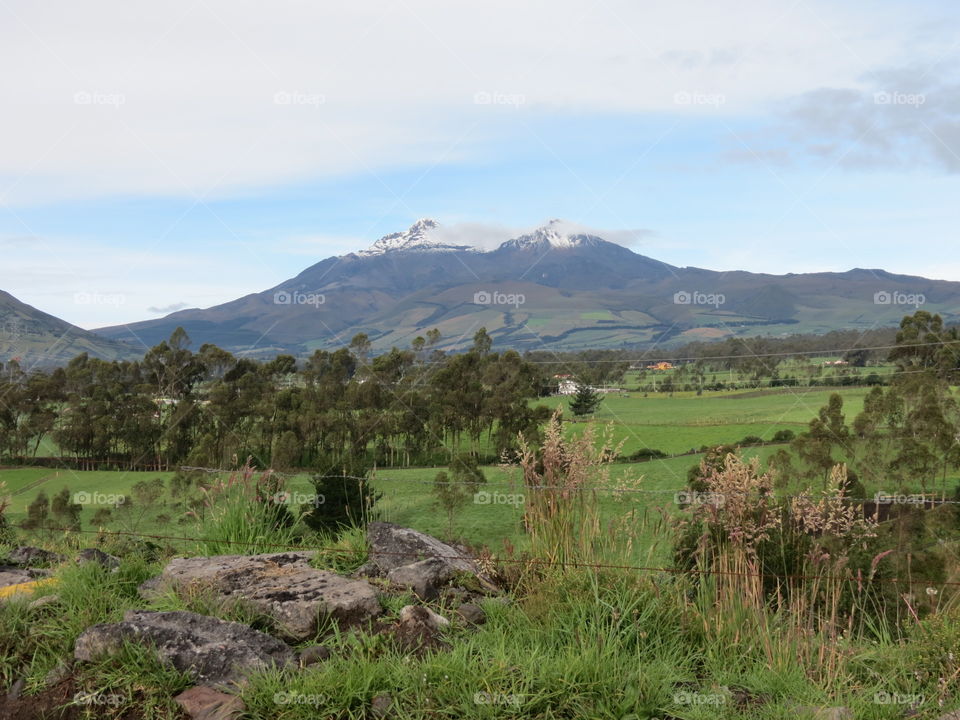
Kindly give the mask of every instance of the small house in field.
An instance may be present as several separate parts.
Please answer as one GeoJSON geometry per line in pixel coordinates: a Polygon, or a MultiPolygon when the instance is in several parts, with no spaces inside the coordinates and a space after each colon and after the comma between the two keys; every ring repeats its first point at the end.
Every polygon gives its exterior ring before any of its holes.
{"type": "Polygon", "coordinates": [[[558,391],[558,395],[574,395],[577,391],[577,383],[571,379],[564,379],[559,382],[558,391]]]}

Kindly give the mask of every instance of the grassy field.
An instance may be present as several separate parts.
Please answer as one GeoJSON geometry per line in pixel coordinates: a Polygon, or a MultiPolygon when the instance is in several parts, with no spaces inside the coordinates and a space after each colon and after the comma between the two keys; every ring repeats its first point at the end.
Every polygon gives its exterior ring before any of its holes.
{"type": "MultiPolygon", "coordinates": [[[[749,434],[768,440],[779,430],[803,431],[822,406],[826,405],[832,392],[839,392],[844,399],[844,410],[849,422],[861,411],[867,388],[853,388],[837,390],[790,388],[786,389],[709,392],[699,396],[691,392],[668,395],[629,392],[627,398],[613,393],[606,394],[594,418],[597,422],[613,424],[616,442],[624,441],[622,453],[627,455],[644,448],[658,449],[670,455],[682,453],[708,445],[735,443],[749,434]]],[[[551,397],[540,402],[553,408],[567,405],[568,399],[563,397],[551,397]]]]}
{"type": "MultiPolygon", "coordinates": [[[[629,481],[636,490],[615,501],[611,492],[601,492],[603,512],[609,519],[633,510],[649,542],[637,551],[642,556],[655,544],[654,533],[666,514],[676,510],[674,494],[684,489],[688,470],[701,461],[702,454],[690,452],[704,446],[734,443],[749,435],[769,440],[779,429],[799,432],[827,401],[832,390],[791,388],[774,390],[709,392],[699,396],[694,393],[606,395],[593,420],[603,426],[611,425],[615,444],[622,442],[624,456],[645,448],[658,449],[674,457],[638,463],[620,463],[613,465],[613,479],[629,481]]],[[[134,483],[158,478],[168,484],[173,472],[89,471],[28,467],[0,470],[0,478],[10,495],[9,520],[17,524],[26,517],[27,507],[42,489],[49,498],[66,487],[85,504],[80,519],[84,530],[96,530],[92,517],[98,508],[122,495],[129,498],[134,483]]],[[[444,536],[451,534],[446,514],[437,507],[431,487],[439,468],[378,469],[373,485],[383,494],[377,509],[383,519],[444,536]]],[[[522,550],[527,541],[521,527],[522,509],[517,505],[501,503],[479,504],[469,499],[455,515],[451,535],[471,544],[501,550],[506,542],[522,550]]],[[[106,528],[157,534],[187,535],[197,530],[167,493],[156,508],[114,513],[106,528]]],[[[506,495],[520,493],[518,470],[487,465],[488,492],[506,495]]],[[[866,388],[840,389],[848,422],[861,410],[866,388]]],[[[288,479],[289,491],[306,494],[313,490],[306,473],[288,479]]],[[[745,449],[745,456],[757,455],[764,461],[782,446],[772,445],[745,449]]],[[[571,421],[564,424],[566,434],[580,434],[588,425],[587,421],[571,421]]],[[[540,401],[552,408],[566,406],[567,398],[555,397],[540,401]]],[[[870,488],[869,492],[887,488],[870,488]]]]}

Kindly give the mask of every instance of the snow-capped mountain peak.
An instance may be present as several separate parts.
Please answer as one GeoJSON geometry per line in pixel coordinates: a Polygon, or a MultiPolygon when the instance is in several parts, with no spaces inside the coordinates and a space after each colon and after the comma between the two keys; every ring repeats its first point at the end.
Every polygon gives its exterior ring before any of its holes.
{"type": "Polygon", "coordinates": [[[531,232],[506,242],[502,246],[520,249],[566,249],[594,243],[601,239],[583,232],[570,223],[561,219],[552,219],[547,223],[531,232]]]}
{"type": "Polygon", "coordinates": [[[388,252],[405,251],[449,251],[470,250],[469,246],[452,244],[438,237],[439,223],[426,217],[416,221],[408,230],[387,235],[379,239],[369,248],[358,253],[358,255],[366,257],[382,255],[388,252]]]}

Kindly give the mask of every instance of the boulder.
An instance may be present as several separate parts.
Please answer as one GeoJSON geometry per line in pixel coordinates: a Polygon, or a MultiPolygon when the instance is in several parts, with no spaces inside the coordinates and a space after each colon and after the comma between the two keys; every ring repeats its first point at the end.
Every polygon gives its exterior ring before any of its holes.
{"type": "Polygon", "coordinates": [[[431,559],[444,565],[451,576],[458,572],[467,573],[476,577],[490,590],[497,590],[496,585],[485,575],[471,558],[467,557],[465,552],[428,535],[415,530],[384,522],[374,522],[367,525],[367,539],[369,547],[369,561],[365,569],[369,574],[388,575],[393,570],[431,559]]]}
{"type": "Polygon", "coordinates": [[[454,569],[445,561],[435,558],[429,558],[409,564],[394,568],[387,573],[387,579],[392,583],[410,588],[420,599],[430,600],[438,596],[441,587],[453,577],[454,569]]]}
{"type": "Polygon", "coordinates": [[[125,641],[153,647],[160,661],[190,675],[198,682],[214,685],[238,684],[246,674],[276,666],[281,668],[294,664],[293,651],[280,640],[241,624],[187,612],[157,612],[133,610],[126,613],[122,622],[96,625],[87,629],[77,638],[74,655],[77,660],[91,662],[118,652],[125,641]]]}
{"type": "Polygon", "coordinates": [[[366,581],[347,578],[331,572],[310,567],[311,551],[247,556],[222,556],[173,559],[164,569],[159,582],[149,581],[140,587],[142,597],[150,597],[168,590],[178,591],[193,588],[205,589],[217,596],[225,603],[242,602],[274,620],[280,633],[299,642],[316,634],[320,617],[331,617],[343,626],[363,622],[382,613],[375,587],[366,581]]]}
{"type": "Polygon", "coordinates": [[[77,557],[77,564],[95,563],[108,570],[114,570],[120,567],[121,562],[119,558],[94,548],[81,550],[77,557]]]}
{"type": "Polygon", "coordinates": [[[66,558],[63,555],[32,546],[19,546],[9,553],[9,557],[10,561],[17,565],[24,567],[33,567],[51,565],[64,562],[66,558]]]}
{"type": "Polygon", "coordinates": [[[433,537],[412,529],[385,522],[374,522],[367,525],[367,540],[369,547],[369,562],[383,575],[396,568],[412,564],[427,558],[437,558],[456,571],[475,574],[479,570],[469,558],[465,558],[463,552],[433,537]]]}
{"type": "Polygon", "coordinates": [[[174,698],[192,720],[229,720],[240,717],[245,711],[245,705],[239,697],[227,694],[207,686],[199,686],[188,689],[174,698]]]}

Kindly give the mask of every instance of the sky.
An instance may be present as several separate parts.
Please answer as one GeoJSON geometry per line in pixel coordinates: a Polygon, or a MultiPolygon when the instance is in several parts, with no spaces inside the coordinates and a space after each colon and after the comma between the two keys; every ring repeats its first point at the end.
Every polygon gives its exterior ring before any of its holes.
{"type": "Polygon", "coordinates": [[[33,306],[86,328],[144,320],[187,307],[206,307],[273,286],[327,257],[362,249],[424,217],[436,218],[452,235],[490,244],[559,217],[662,261],[682,266],[778,273],[874,268],[960,281],[960,31],[960,4],[934,1],[683,0],[667,3],[626,0],[453,3],[436,0],[348,3],[101,0],[86,2],[0,0],[0,287],[33,306]]]}

